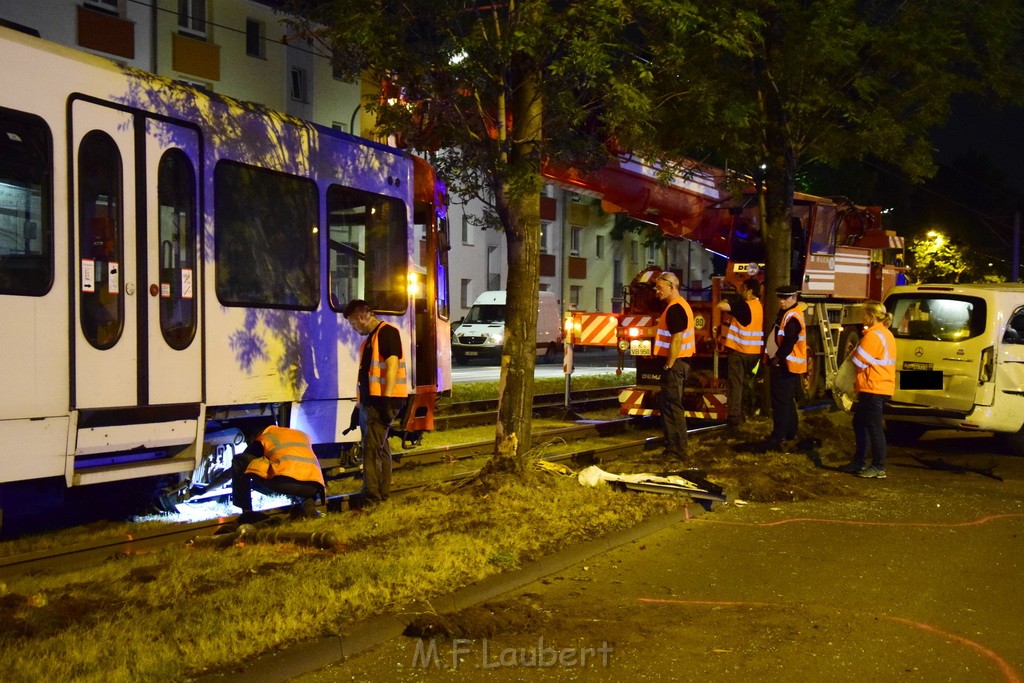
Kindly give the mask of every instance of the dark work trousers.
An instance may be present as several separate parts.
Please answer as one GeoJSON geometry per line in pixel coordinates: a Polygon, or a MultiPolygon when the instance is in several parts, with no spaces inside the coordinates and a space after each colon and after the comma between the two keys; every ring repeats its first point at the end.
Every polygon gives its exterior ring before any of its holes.
{"type": "Polygon", "coordinates": [[[728,393],[728,420],[730,425],[738,425],[744,423],[746,410],[753,402],[753,371],[760,358],[760,354],[744,354],[731,349],[727,363],[728,393]]]}
{"type": "Polygon", "coordinates": [[[659,398],[659,406],[665,441],[665,452],[668,456],[684,459],[687,454],[687,427],[683,402],[683,391],[691,368],[686,362],[677,359],[671,369],[664,370],[662,374],[659,398]]]}
{"type": "Polygon", "coordinates": [[[884,469],[887,452],[887,445],[883,425],[883,406],[891,398],[890,396],[860,392],[853,408],[853,427],[855,438],[855,451],[853,462],[859,468],[863,468],[866,462],[867,453],[870,449],[872,460],[871,465],[884,469]]]}
{"type": "Polygon", "coordinates": [[[360,426],[362,431],[363,485],[362,491],[364,503],[374,503],[388,500],[390,493],[392,473],[392,456],[387,436],[390,422],[389,418],[390,412],[385,406],[386,399],[379,399],[375,397],[368,402],[361,405],[360,416],[360,426]]]}
{"type": "Polygon", "coordinates": [[[779,443],[796,438],[798,429],[798,416],[796,402],[796,393],[800,375],[792,373],[786,369],[772,366],[770,374],[770,394],[773,416],[773,430],[769,440],[779,443]]]}
{"type": "Polygon", "coordinates": [[[322,494],[323,490],[319,482],[302,481],[286,476],[279,475],[266,479],[258,475],[244,472],[246,468],[253,458],[243,453],[234,456],[232,463],[232,501],[235,506],[247,512],[252,510],[251,494],[252,490],[268,495],[282,495],[302,499],[310,498],[314,499],[322,494]]]}

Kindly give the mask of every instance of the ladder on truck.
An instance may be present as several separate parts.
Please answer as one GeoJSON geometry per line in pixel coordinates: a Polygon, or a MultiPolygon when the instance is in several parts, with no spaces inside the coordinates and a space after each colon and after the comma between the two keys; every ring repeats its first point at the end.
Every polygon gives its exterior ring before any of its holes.
{"type": "Polygon", "coordinates": [[[837,352],[837,347],[832,335],[832,324],[829,318],[827,304],[823,302],[817,302],[813,304],[820,331],[824,356],[825,380],[825,387],[831,389],[838,371],[837,352]]]}

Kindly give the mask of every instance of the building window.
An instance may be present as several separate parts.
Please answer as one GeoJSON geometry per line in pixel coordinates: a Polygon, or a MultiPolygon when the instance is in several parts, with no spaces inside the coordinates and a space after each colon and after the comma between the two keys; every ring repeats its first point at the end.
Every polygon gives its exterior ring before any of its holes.
{"type": "Polygon", "coordinates": [[[500,265],[498,262],[498,246],[487,246],[487,289],[490,291],[501,290],[500,277],[500,265]]]}
{"type": "Polygon", "coordinates": [[[265,23],[251,18],[246,18],[246,54],[249,56],[265,59],[265,23]]]}
{"type": "Polygon", "coordinates": [[[605,237],[602,235],[597,235],[596,238],[595,251],[596,249],[596,258],[601,259],[605,258],[605,237]]]}
{"type": "Polygon", "coordinates": [[[582,229],[581,227],[572,226],[570,238],[571,239],[570,250],[570,254],[574,256],[579,256],[581,247],[582,229]]]}
{"type": "Polygon", "coordinates": [[[462,238],[462,243],[465,245],[473,245],[472,237],[473,237],[472,227],[470,223],[469,215],[463,214],[461,226],[462,238]]]}
{"type": "Polygon", "coordinates": [[[648,265],[652,265],[656,263],[657,257],[657,250],[655,245],[652,244],[647,246],[646,251],[646,259],[648,265]]]}
{"type": "Polygon", "coordinates": [[[85,0],[84,5],[89,8],[107,12],[116,16],[120,16],[120,0],[85,0]]]}
{"type": "Polygon", "coordinates": [[[178,5],[178,25],[181,32],[200,37],[205,39],[207,34],[206,23],[206,0],[179,0],[178,5]]]}
{"type": "Polygon", "coordinates": [[[308,102],[308,88],[307,73],[303,68],[293,67],[290,70],[290,96],[292,100],[303,102],[308,102]]]}
{"type": "Polygon", "coordinates": [[[470,307],[471,303],[470,299],[471,299],[470,293],[471,281],[470,279],[461,279],[460,286],[460,304],[461,308],[465,309],[470,307]]]}
{"type": "Polygon", "coordinates": [[[579,304],[582,286],[574,285],[570,287],[570,304],[571,308],[575,310],[579,308],[579,304]]]}
{"type": "Polygon", "coordinates": [[[595,295],[595,311],[604,311],[604,287],[597,287],[595,295]]]}
{"type": "Polygon", "coordinates": [[[332,50],[331,62],[332,74],[333,79],[341,81],[345,80],[342,66],[343,58],[337,50],[332,50]]]}
{"type": "Polygon", "coordinates": [[[639,263],[639,257],[638,244],[635,240],[630,242],[631,257],[631,261],[634,265],[639,263]]]}
{"type": "Polygon", "coordinates": [[[548,253],[548,236],[550,223],[542,222],[540,227],[539,248],[540,253],[544,254],[548,253]]]}

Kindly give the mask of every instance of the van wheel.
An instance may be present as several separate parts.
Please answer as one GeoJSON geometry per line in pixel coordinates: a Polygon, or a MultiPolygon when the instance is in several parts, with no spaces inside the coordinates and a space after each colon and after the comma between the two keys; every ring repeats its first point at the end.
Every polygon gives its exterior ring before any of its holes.
{"type": "Polygon", "coordinates": [[[887,442],[896,445],[912,445],[929,429],[926,426],[916,423],[892,420],[886,419],[884,429],[887,442]]]}
{"type": "Polygon", "coordinates": [[[1007,447],[1008,452],[1013,455],[1020,456],[1024,456],[1024,425],[1022,428],[1016,432],[1001,434],[1002,438],[1007,447]]]}
{"type": "Polygon", "coordinates": [[[548,364],[552,364],[557,362],[558,350],[555,344],[549,344],[547,348],[543,357],[543,361],[548,364]]]}

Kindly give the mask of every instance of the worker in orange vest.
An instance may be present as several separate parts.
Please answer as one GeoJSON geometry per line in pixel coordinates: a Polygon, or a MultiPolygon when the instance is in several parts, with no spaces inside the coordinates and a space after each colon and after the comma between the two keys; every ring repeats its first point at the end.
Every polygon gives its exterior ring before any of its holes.
{"type": "Polygon", "coordinates": [[[389,499],[392,470],[392,457],[388,440],[389,427],[408,395],[407,374],[400,331],[396,326],[378,319],[370,305],[365,300],[355,299],[347,304],[343,314],[356,331],[365,337],[359,351],[358,392],[358,409],[363,442],[363,475],[362,506],[371,506],[389,499]]]}
{"type": "Polygon", "coordinates": [[[251,491],[255,490],[268,495],[276,494],[298,498],[301,502],[301,515],[306,518],[315,518],[319,516],[314,505],[317,497],[325,498],[325,484],[321,467],[311,445],[308,435],[300,430],[270,425],[251,438],[245,451],[235,456],[232,463],[232,498],[234,505],[244,510],[238,521],[245,523],[260,521],[267,516],[252,511],[251,491]]]}
{"type": "Polygon", "coordinates": [[[666,307],[659,319],[654,346],[654,355],[665,359],[660,383],[659,406],[665,442],[664,457],[677,460],[686,460],[688,442],[683,393],[690,371],[690,366],[684,359],[693,356],[695,352],[694,314],[687,301],[680,295],[678,277],[670,271],[664,271],[656,278],[655,287],[658,298],[666,302],[666,307]]]}
{"type": "Polygon", "coordinates": [[[852,357],[852,361],[856,369],[855,388],[858,393],[853,412],[853,424],[855,439],[855,453],[852,461],[839,469],[866,478],[886,479],[885,464],[887,446],[883,424],[883,408],[885,403],[891,399],[895,389],[896,365],[896,345],[894,337],[889,328],[893,317],[879,301],[869,300],[863,304],[863,323],[866,329],[852,357]],[[867,454],[870,449],[872,459],[871,466],[865,467],[867,454]]]}
{"type": "Polygon", "coordinates": [[[732,350],[728,357],[727,366],[728,388],[728,426],[736,428],[744,422],[744,405],[753,402],[752,378],[762,354],[763,342],[763,307],[759,298],[761,287],[756,278],[749,278],[739,283],[737,289],[738,299],[732,302],[724,300],[718,303],[719,309],[730,314],[732,318],[726,334],[724,346],[732,350]]]}
{"type": "Polygon", "coordinates": [[[806,325],[803,312],[806,307],[799,302],[799,285],[785,285],[776,288],[780,308],[775,325],[769,336],[770,348],[774,347],[769,354],[770,380],[770,393],[773,417],[773,430],[765,444],[766,448],[780,450],[786,442],[796,438],[799,425],[796,398],[798,383],[807,370],[806,325]]]}

